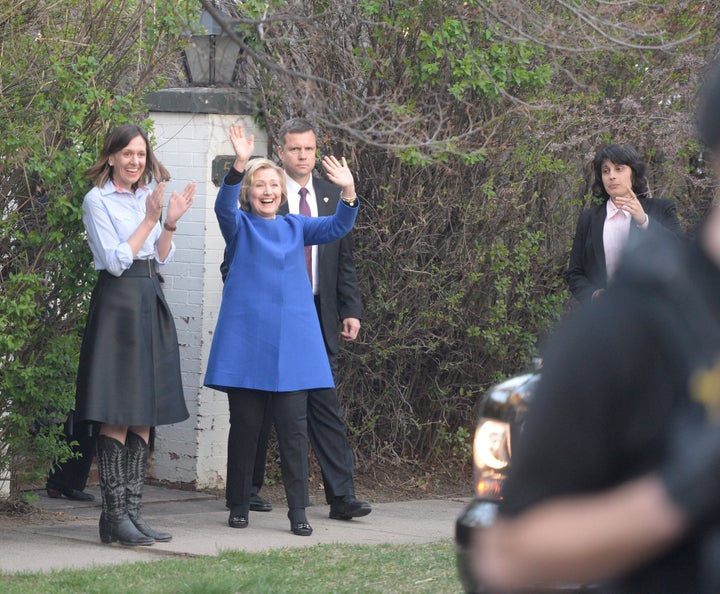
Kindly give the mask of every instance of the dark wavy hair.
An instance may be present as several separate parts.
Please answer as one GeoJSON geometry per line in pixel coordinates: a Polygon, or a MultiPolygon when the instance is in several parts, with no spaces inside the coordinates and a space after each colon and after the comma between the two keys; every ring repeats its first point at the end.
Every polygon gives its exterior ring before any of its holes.
{"type": "Polygon", "coordinates": [[[125,148],[136,136],[141,136],[145,142],[146,148],[146,159],[145,168],[138,183],[133,186],[134,191],[140,183],[147,184],[154,178],[159,182],[170,180],[170,175],[168,171],[157,159],[154,154],[146,132],[138,126],[133,124],[126,124],[118,127],[112,131],[106,136],[101,154],[95,164],[85,172],[85,176],[92,181],[95,186],[102,187],[109,181],[113,179],[113,167],[109,165],[109,156],[125,148]]]}
{"type": "Polygon", "coordinates": [[[634,193],[639,197],[649,197],[649,188],[646,174],[647,166],[634,148],[628,145],[613,144],[602,147],[596,154],[593,160],[593,166],[595,178],[592,188],[593,195],[607,201],[610,197],[605,188],[602,179],[602,169],[603,163],[607,160],[616,165],[626,165],[630,167],[632,171],[632,188],[634,193]]]}

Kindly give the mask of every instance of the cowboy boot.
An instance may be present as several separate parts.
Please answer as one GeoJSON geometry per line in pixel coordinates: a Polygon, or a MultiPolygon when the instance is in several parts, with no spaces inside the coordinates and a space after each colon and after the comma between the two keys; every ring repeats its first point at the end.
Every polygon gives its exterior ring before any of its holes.
{"type": "Polygon", "coordinates": [[[146,475],[149,451],[148,444],[139,436],[130,430],[127,434],[126,448],[127,452],[128,474],[126,483],[127,489],[126,493],[128,514],[130,519],[136,528],[145,535],[159,542],[169,542],[172,538],[172,534],[155,530],[148,525],[141,514],[143,488],[146,475]]]}
{"type": "Polygon", "coordinates": [[[138,531],[128,516],[126,501],[126,479],[127,471],[126,448],[122,443],[108,436],[100,434],[97,441],[97,462],[102,499],[102,511],[99,524],[100,539],[104,543],[112,543],[117,541],[126,546],[152,545],[154,540],[138,531]]]}

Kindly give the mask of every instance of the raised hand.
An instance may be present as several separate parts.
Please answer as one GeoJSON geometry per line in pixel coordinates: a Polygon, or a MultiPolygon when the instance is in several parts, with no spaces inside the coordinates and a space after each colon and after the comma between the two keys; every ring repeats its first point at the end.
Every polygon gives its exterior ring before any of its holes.
{"type": "Polygon", "coordinates": [[[196,189],[196,184],[192,182],[187,184],[181,193],[173,192],[168,203],[166,222],[171,228],[181,218],[193,203],[196,189]]]}
{"type": "Polygon", "coordinates": [[[230,126],[229,133],[229,137],[236,155],[236,159],[233,167],[240,172],[244,171],[246,165],[253,153],[254,147],[254,135],[245,136],[242,124],[238,123],[230,126]]]}
{"type": "Polygon", "coordinates": [[[354,185],[354,178],[348,166],[345,158],[343,157],[341,162],[337,160],[334,156],[325,156],[322,160],[322,164],[327,174],[328,179],[335,184],[343,188],[343,194],[348,198],[355,194],[354,185]]]}

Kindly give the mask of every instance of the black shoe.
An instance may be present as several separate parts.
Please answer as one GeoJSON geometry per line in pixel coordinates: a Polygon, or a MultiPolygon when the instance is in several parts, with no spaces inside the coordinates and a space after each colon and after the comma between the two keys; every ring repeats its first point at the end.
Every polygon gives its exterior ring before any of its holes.
{"type": "Polygon", "coordinates": [[[70,500],[81,501],[94,501],[95,499],[93,495],[76,489],[64,488],[57,489],[50,487],[46,487],[46,491],[49,498],[59,498],[63,495],[70,500]]]}
{"type": "Polygon", "coordinates": [[[313,530],[309,523],[305,522],[298,522],[294,523],[291,523],[291,530],[295,535],[302,536],[310,536],[313,532],[313,530]]]}
{"type": "Polygon", "coordinates": [[[232,528],[246,528],[249,524],[248,516],[238,513],[234,514],[231,511],[228,521],[228,525],[232,528]]]}
{"type": "Polygon", "coordinates": [[[336,497],[330,505],[330,510],[329,515],[330,519],[343,520],[349,520],[353,518],[367,516],[372,510],[370,504],[358,500],[353,496],[336,497]]]}
{"type": "Polygon", "coordinates": [[[268,512],[272,511],[273,507],[271,503],[259,496],[258,494],[250,495],[250,510],[258,512],[268,512]]]}

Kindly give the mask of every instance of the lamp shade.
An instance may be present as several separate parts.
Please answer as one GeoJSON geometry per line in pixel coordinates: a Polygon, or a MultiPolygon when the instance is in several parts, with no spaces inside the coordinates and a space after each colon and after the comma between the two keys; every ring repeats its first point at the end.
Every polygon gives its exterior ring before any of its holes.
{"type": "Polygon", "coordinates": [[[185,64],[189,81],[192,86],[203,86],[230,85],[235,81],[237,67],[241,52],[236,43],[225,34],[221,27],[206,10],[203,10],[199,24],[199,32],[192,34],[184,52],[185,64]]]}

